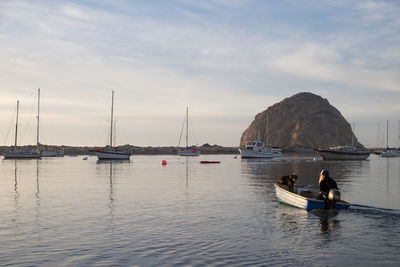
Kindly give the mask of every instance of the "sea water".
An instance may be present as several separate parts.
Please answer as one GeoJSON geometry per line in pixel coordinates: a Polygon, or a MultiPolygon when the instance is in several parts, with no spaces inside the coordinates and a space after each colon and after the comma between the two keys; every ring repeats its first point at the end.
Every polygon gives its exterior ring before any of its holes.
{"type": "Polygon", "coordinates": [[[127,162],[99,162],[95,156],[82,161],[82,157],[46,158],[38,160],[0,160],[0,266],[86,266],[213,265],[247,265],[308,266],[312,265],[333,266],[398,266],[400,259],[400,158],[383,158],[373,155],[367,161],[340,161],[326,162],[312,156],[287,156],[283,158],[258,160],[242,160],[231,155],[203,155],[191,158],[172,156],[134,156],[127,162]],[[327,169],[338,184],[343,199],[354,204],[350,210],[337,212],[314,211],[310,212],[279,204],[276,199],[273,185],[280,176],[292,173],[299,174],[298,184],[318,190],[318,174],[322,169],[327,169]],[[221,164],[200,164],[200,160],[219,160],[221,164]],[[166,166],[161,165],[162,160],[168,161],[166,166]]]}

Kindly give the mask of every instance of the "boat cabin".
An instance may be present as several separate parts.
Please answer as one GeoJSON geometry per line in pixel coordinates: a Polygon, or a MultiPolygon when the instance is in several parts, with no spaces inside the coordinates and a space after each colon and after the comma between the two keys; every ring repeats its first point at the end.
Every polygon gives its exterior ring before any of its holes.
{"type": "Polygon", "coordinates": [[[252,149],[256,148],[260,148],[264,147],[264,143],[260,141],[250,141],[246,142],[246,149],[254,150],[252,149]]]}

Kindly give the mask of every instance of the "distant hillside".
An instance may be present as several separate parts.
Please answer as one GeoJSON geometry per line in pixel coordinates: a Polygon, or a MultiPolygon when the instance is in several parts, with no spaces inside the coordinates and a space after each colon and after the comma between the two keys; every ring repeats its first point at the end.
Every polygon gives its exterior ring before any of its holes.
{"type": "Polygon", "coordinates": [[[355,145],[362,146],[357,140],[353,133],[350,125],[336,108],[329,103],[328,100],[311,93],[303,92],[292,96],[270,107],[266,110],[256,115],[254,120],[250,125],[243,133],[240,141],[241,147],[247,141],[254,140],[259,136],[261,140],[271,145],[281,147],[299,147],[303,148],[326,147],[341,145],[352,145],[352,137],[355,145]]]}

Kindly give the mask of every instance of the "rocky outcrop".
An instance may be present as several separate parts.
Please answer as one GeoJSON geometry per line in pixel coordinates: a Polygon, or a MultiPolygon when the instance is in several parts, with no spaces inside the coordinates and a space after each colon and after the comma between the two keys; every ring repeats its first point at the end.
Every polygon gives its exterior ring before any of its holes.
{"type": "Polygon", "coordinates": [[[297,147],[304,148],[327,147],[342,145],[351,145],[353,140],[354,145],[361,147],[353,133],[350,125],[336,108],[331,105],[328,100],[311,93],[303,92],[288,98],[270,107],[266,110],[256,115],[254,120],[247,129],[243,132],[240,143],[242,147],[246,141],[259,139],[273,146],[284,147],[297,147]]]}

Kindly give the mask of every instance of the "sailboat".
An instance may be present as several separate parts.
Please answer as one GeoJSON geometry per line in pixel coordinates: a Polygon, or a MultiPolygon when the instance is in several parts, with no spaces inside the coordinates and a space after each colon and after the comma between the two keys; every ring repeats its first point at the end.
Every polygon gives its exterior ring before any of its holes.
{"type": "Polygon", "coordinates": [[[400,156],[400,153],[394,149],[389,148],[388,141],[389,135],[388,130],[389,132],[389,121],[387,120],[387,150],[381,153],[381,157],[396,157],[400,156]]]}
{"type": "Polygon", "coordinates": [[[28,159],[41,158],[41,155],[38,149],[39,143],[39,117],[40,95],[40,89],[38,89],[38,105],[37,126],[37,140],[36,149],[17,149],[18,131],[19,108],[19,101],[17,101],[16,123],[15,128],[14,150],[8,151],[3,154],[4,158],[21,159],[28,159]]]}
{"type": "Polygon", "coordinates": [[[370,151],[358,147],[354,143],[355,139],[353,134],[355,127],[355,123],[353,123],[352,131],[352,141],[351,145],[339,145],[339,129],[340,128],[336,127],[336,139],[337,146],[328,148],[315,148],[314,150],[325,160],[366,160],[370,155],[370,151]]]}
{"type": "MultiPolygon", "coordinates": [[[[186,147],[179,150],[178,153],[179,156],[198,156],[200,155],[200,151],[197,148],[193,147],[189,147],[189,123],[188,119],[189,117],[188,112],[188,108],[187,106],[186,112],[186,116],[185,120],[186,126],[186,147]]],[[[179,142],[180,144],[180,139],[179,142]]],[[[178,146],[179,148],[179,143],[178,146]]]]}
{"type": "Polygon", "coordinates": [[[110,141],[109,150],[97,149],[96,153],[99,160],[129,160],[131,155],[130,153],[115,150],[113,147],[113,129],[114,125],[113,118],[114,98],[114,91],[112,91],[111,115],[110,136],[110,141]]]}

